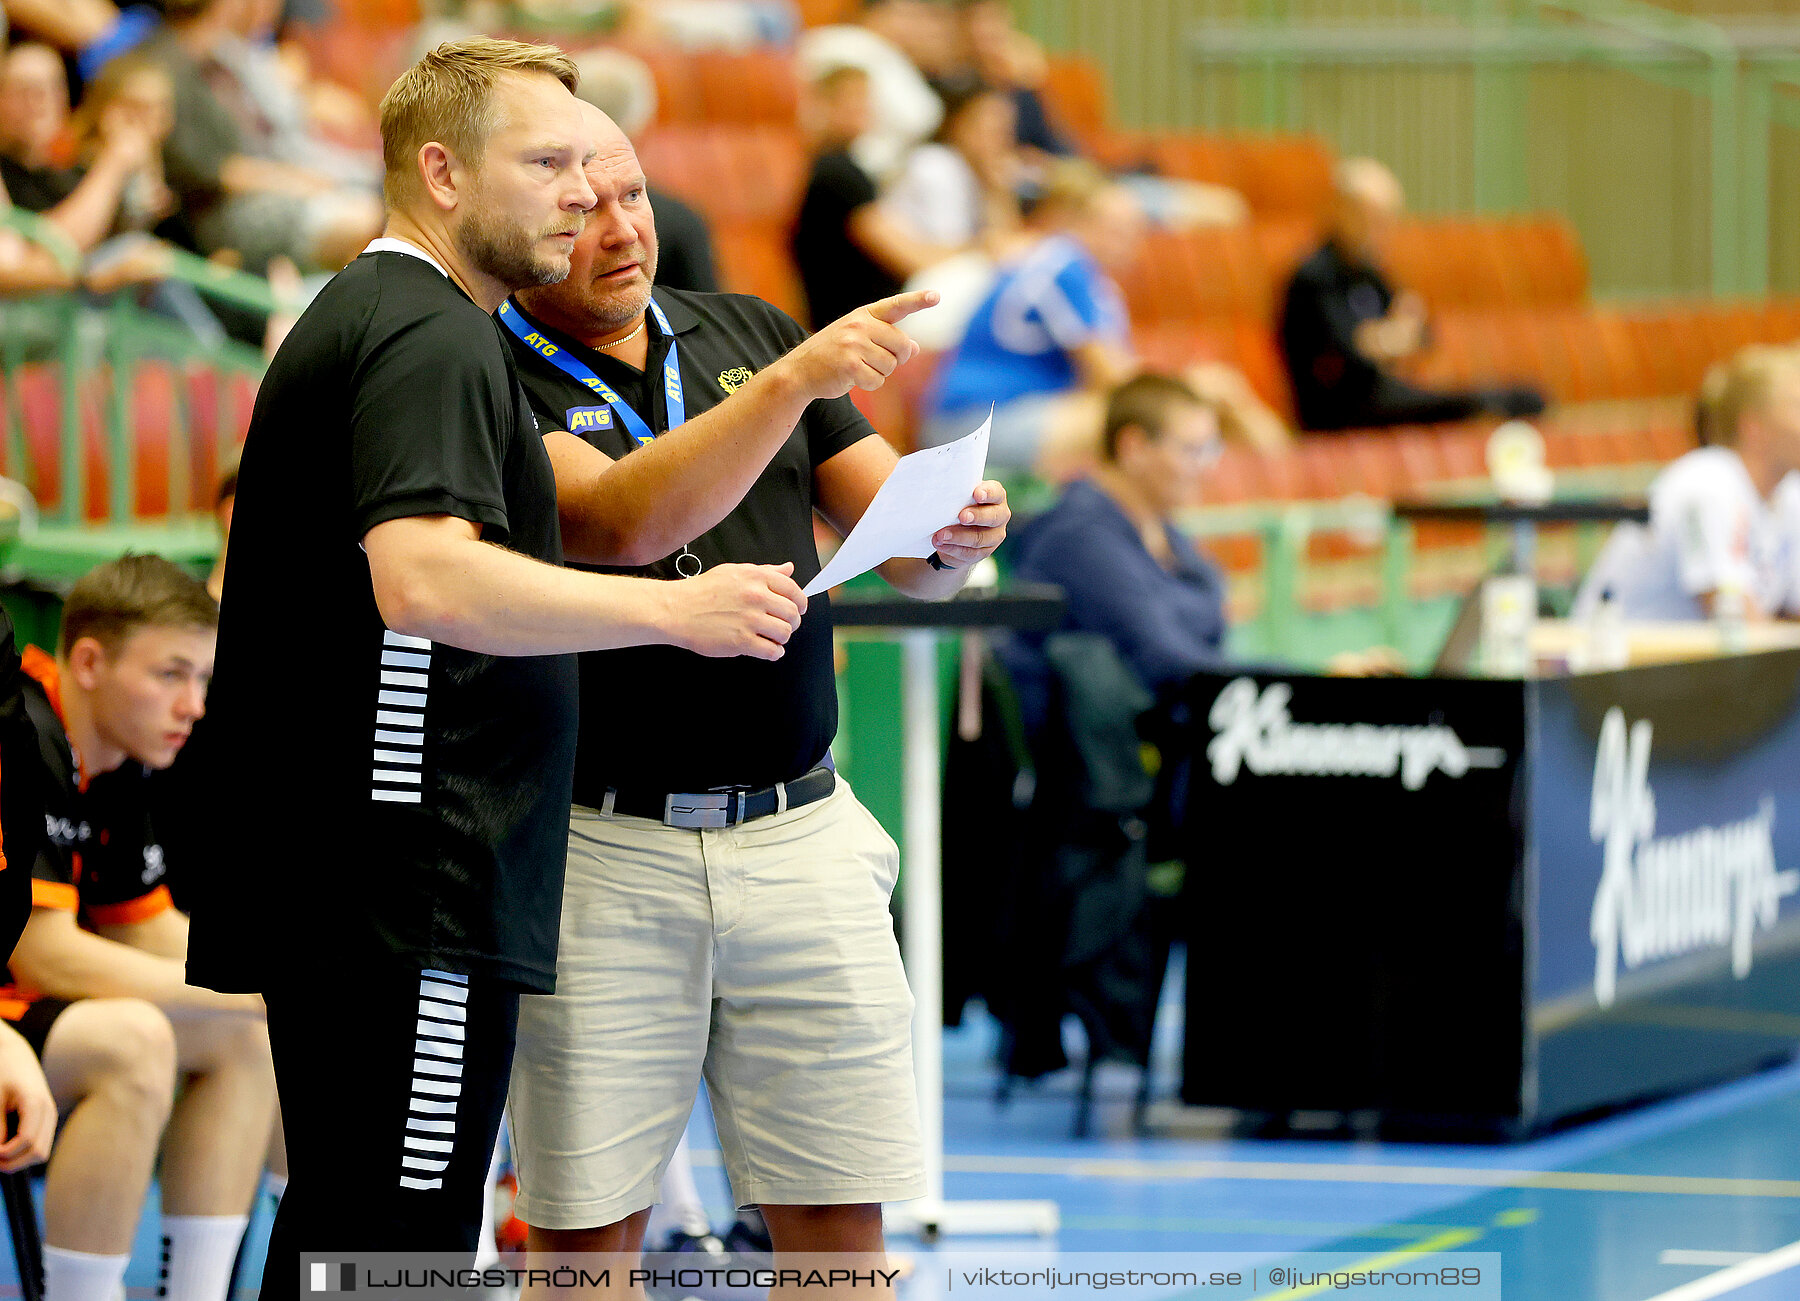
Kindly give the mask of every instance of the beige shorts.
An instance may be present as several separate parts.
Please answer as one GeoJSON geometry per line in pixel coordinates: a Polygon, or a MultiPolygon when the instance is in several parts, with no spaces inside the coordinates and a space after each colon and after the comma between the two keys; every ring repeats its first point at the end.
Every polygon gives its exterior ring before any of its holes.
{"type": "Polygon", "coordinates": [[[733,828],[693,831],[577,807],[573,811],[555,996],[523,996],[510,1102],[520,1219],[539,1228],[568,1229],[608,1225],[653,1204],[704,1075],[734,1196],[739,1204],[824,1205],[902,1200],[925,1195],[910,1029],[913,1006],[887,910],[898,868],[895,844],[841,781],[828,799],[733,828]]]}

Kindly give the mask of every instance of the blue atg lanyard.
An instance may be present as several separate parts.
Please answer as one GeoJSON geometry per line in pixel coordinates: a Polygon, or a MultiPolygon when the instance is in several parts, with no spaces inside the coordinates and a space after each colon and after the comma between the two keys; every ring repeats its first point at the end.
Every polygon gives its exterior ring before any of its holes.
{"type": "MultiPolygon", "coordinates": [[[[552,364],[602,398],[613,410],[635,442],[641,446],[653,440],[658,434],[620,395],[588,366],[542,334],[522,311],[508,299],[499,308],[499,319],[513,334],[552,364]]],[[[679,428],[685,421],[685,406],[677,343],[663,309],[651,298],[649,307],[669,345],[664,364],[664,386],[669,429],[679,428]]]]}

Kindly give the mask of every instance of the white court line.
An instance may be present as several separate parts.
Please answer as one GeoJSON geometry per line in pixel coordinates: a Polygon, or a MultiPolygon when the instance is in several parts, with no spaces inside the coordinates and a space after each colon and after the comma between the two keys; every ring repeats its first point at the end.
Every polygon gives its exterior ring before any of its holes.
{"type": "Polygon", "coordinates": [[[1705,1301],[1722,1296],[1746,1284],[1760,1280],[1800,1265],[1800,1240],[1786,1246],[1731,1266],[1652,1297],[1647,1301],[1705,1301]]]}
{"type": "Polygon", "coordinates": [[[1761,1252],[1681,1249],[1665,1249],[1659,1254],[1658,1263],[1667,1266],[1695,1266],[1718,1267],[1729,1266],[1758,1258],[1761,1252]]]}

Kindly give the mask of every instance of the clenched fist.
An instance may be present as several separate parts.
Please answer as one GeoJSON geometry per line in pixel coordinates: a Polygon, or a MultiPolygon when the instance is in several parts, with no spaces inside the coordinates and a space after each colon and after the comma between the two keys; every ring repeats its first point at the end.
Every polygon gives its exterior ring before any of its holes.
{"type": "Polygon", "coordinates": [[[842,397],[853,387],[871,391],[878,389],[897,368],[917,355],[920,347],[899,326],[906,317],[939,303],[937,291],[924,290],[904,293],[861,307],[818,331],[774,365],[787,370],[790,379],[809,400],[842,397]]]}
{"type": "Polygon", "coordinates": [[[792,578],[792,562],[779,566],[727,564],[674,584],[671,595],[677,617],[669,633],[674,644],[708,657],[748,656],[771,661],[780,659],[807,606],[807,599],[792,578]]]}

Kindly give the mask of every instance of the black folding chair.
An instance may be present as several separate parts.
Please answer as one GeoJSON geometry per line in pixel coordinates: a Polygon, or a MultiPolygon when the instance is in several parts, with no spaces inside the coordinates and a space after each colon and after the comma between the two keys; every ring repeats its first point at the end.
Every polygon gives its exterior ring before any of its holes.
{"type": "Polygon", "coordinates": [[[42,1238],[31,1187],[29,1170],[0,1175],[0,1199],[3,1203],[23,1301],[43,1301],[44,1290],[42,1238]]]}

